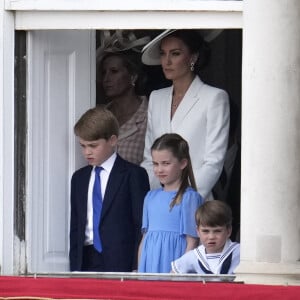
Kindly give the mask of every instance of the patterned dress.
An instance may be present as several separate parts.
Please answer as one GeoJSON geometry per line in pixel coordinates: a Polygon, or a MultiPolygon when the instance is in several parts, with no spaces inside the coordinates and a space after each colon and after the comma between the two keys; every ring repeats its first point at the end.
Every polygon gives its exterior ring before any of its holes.
{"type": "MultiPolygon", "coordinates": [[[[122,158],[138,165],[142,162],[145,143],[145,135],[147,123],[147,113],[148,101],[146,97],[141,97],[142,101],[138,109],[132,117],[131,119],[130,119],[119,128],[119,132],[117,152],[122,158]]],[[[108,108],[112,103],[108,103],[106,107],[108,108]]]]}

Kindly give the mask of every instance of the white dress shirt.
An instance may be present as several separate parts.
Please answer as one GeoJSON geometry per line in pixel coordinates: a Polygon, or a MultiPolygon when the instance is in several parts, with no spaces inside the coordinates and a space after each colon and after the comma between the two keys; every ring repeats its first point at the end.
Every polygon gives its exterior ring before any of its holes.
{"type": "MultiPolygon", "coordinates": [[[[93,198],[92,200],[93,194],[93,189],[95,178],[95,173],[94,171],[95,167],[93,167],[90,178],[88,191],[87,214],[87,219],[85,233],[85,245],[89,245],[93,244],[93,198]]],[[[103,169],[100,173],[101,190],[102,198],[103,202],[105,199],[105,193],[108,180],[111,171],[113,167],[114,163],[116,159],[116,153],[113,154],[113,155],[109,157],[106,161],[101,164],[101,166],[103,169]]]]}

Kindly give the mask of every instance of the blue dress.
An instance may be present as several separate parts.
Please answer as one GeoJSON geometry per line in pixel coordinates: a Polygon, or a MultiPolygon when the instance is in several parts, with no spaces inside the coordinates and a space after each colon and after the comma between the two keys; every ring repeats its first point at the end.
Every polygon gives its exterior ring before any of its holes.
{"type": "Polygon", "coordinates": [[[181,203],[174,206],[170,211],[170,204],[176,194],[176,191],[164,191],[162,188],[149,191],[145,198],[143,212],[143,217],[142,230],[145,234],[141,250],[141,255],[138,268],[138,272],[151,273],[169,273],[171,270],[171,262],[183,255],[186,248],[186,235],[197,237],[195,218],[196,209],[204,202],[199,193],[190,187],[188,187],[183,196],[181,203]]]}

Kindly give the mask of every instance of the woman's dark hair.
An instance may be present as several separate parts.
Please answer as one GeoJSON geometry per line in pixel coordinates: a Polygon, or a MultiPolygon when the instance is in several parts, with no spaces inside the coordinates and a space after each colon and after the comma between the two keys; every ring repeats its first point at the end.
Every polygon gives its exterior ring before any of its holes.
{"type": "Polygon", "coordinates": [[[183,42],[189,49],[192,54],[194,54],[198,53],[199,55],[197,62],[195,64],[194,72],[197,73],[205,66],[207,65],[210,59],[211,54],[211,50],[208,43],[206,42],[198,31],[194,30],[186,30],[182,29],[184,30],[177,30],[167,36],[169,37],[173,36],[177,38],[183,41],[183,42]]]}
{"type": "Polygon", "coordinates": [[[186,188],[190,186],[196,190],[196,185],[194,175],[193,173],[191,160],[189,152],[189,146],[187,142],[178,134],[174,133],[167,133],[156,139],[153,144],[151,148],[151,152],[154,150],[160,151],[161,150],[166,150],[170,151],[173,155],[175,157],[180,161],[186,158],[187,162],[187,166],[182,170],[181,183],[179,188],[174,198],[170,204],[170,209],[172,209],[176,204],[180,204],[181,201],[186,188]]]}

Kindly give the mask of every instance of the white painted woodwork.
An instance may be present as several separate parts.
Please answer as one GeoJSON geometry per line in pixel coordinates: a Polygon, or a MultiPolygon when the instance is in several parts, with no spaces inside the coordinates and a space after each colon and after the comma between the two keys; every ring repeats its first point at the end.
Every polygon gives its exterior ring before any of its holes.
{"type": "Polygon", "coordinates": [[[193,28],[197,29],[202,28],[242,28],[242,19],[243,1],[222,1],[188,0],[164,0],[160,1],[138,0],[131,0],[125,1],[115,0],[105,1],[91,0],[87,1],[71,0],[6,0],[6,9],[16,11],[15,22],[16,29],[23,30],[58,29],[144,29],[193,28]]]}
{"type": "Polygon", "coordinates": [[[102,1],[98,0],[90,0],[86,1],[78,0],[5,0],[5,8],[9,10],[45,10],[49,11],[66,10],[72,10],[74,11],[79,10],[83,11],[94,10],[108,10],[113,11],[117,9],[121,10],[140,11],[138,10],[152,11],[166,11],[183,10],[187,11],[194,10],[200,10],[204,11],[209,10],[224,10],[228,11],[233,10],[240,10],[242,6],[242,1],[227,1],[221,0],[217,1],[205,0],[162,0],[158,1],[140,0],[129,0],[125,1],[119,0],[102,1]]]}
{"type": "Polygon", "coordinates": [[[28,272],[51,272],[68,270],[69,220],[70,203],[69,199],[70,179],[73,171],[84,164],[77,141],[73,133],[73,127],[76,121],[82,113],[95,104],[95,48],[94,33],[90,31],[33,31],[28,34],[28,169],[27,225],[28,251],[28,272]]]}
{"type": "Polygon", "coordinates": [[[14,222],[13,216],[14,214],[14,16],[12,12],[8,12],[3,10],[4,2],[0,0],[0,274],[12,274],[14,271],[14,232],[13,228],[14,222]]]}
{"type": "Polygon", "coordinates": [[[36,29],[162,29],[185,28],[197,29],[204,28],[242,28],[242,11],[183,11],[155,11],[151,12],[145,11],[116,11],[61,11],[57,12],[53,11],[16,11],[16,28],[21,30],[36,29]]]}

